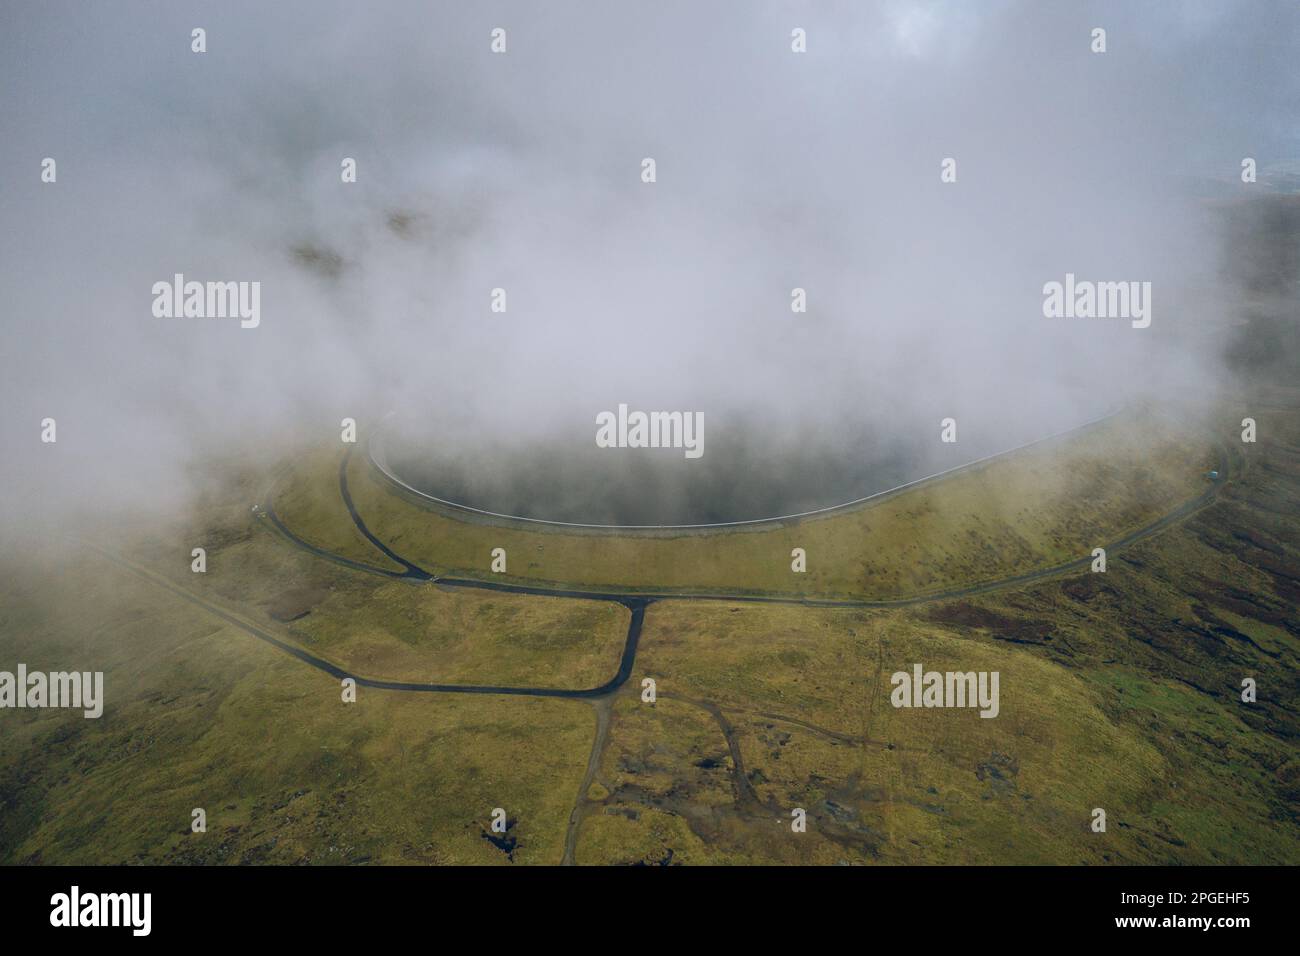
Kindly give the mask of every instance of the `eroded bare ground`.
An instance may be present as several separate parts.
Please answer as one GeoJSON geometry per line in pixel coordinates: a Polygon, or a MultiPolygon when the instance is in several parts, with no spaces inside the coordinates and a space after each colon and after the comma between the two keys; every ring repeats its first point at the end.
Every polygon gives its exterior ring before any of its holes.
{"type": "MultiPolygon", "coordinates": [[[[1011,590],[897,611],[857,612],[851,625],[877,638],[855,646],[843,673],[871,674],[866,688],[771,653],[789,637],[778,626],[720,665],[728,672],[670,667],[676,622],[655,606],[647,617],[640,667],[662,673],[658,703],[647,706],[630,688],[615,702],[597,773],[579,800],[576,860],[591,863],[673,864],[695,862],[1293,862],[1300,857],[1300,765],[1298,753],[1300,674],[1300,413],[1276,408],[1267,414],[1268,437],[1244,448],[1237,475],[1215,504],[1114,556],[1106,575],[1085,573],[1011,590]],[[966,713],[931,711],[911,725],[888,702],[888,672],[955,648],[963,662],[981,654],[1003,671],[1005,697],[1000,719],[983,722],[966,713]],[[794,708],[801,671],[822,682],[809,709],[794,708]],[[1109,808],[1110,832],[1094,835],[1087,824],[1093,806],[1109,808]],[[1260,697],[1249,705],[1241,700],[1243,678],[1256,680],[1260,697]],[[807,810],[807,833],[792,834],[791,810],[807,810]],[[1035,686],[1035,698],[1017,697],[1024,685],[1035,686]]],[[[845,621],[831,626],[827,648],[853,645],[845,621]]],[[[700,629],[728,628],[729,618],[703,616],[700,629]]]]}
{"type": "MultiPolygon", "coordinates": [[[[357,838],[360,813],[344,812],[333,766],[281,767],[287,746],[319,751],[319,739],[348,729],[331,720],[310,728],[283,721],[287,736],[265,751],[268,798],[223,802],[224,812],[244,814],[207,861],[325,859],[341,846],[350,860],[609,863],[1295,862],[1300,856],[1297,834],[1297,601],[1300,591],[1300,414],[1279,404],[1260,411],[1261,442],[1234,453],[1230,478],[1205,506],[1112,553],[1106,574],[1079,572],[902,607],[831,607],[660,598],[649,606],[630,678],[612,696],[574,700],[395,694],[368,700],[403,716],[405,737],[377,716],[370,773],[434,773],[433,789],[371,784],[355,792],[385,805],[384,826],[357,838]],[[890,675],[913,665],[1001,673],[1002,712],[990,721],[971,711],[897,710],[889,702],[890,675]],[[483,827],[483,809],[503,802],[511,806],[504,835],[483,827]],[[512,745],[528,752],[527,766],[496,750],[505,714],[512,745]],[[404,760],[410,734],[432,734],[420,760],[404,760]],[[1100,806],[1111,816],[1104,838],[1088,830],[1089,813],[1100,806]],[[1258,701],[1240,702],[1242,677],[1258,681],[1258,701]],[[408,834],[432,793],[439,811],[408,834]],[[646,675],[658,681],[653,705],[640,697],[646,675]],[[287,826],[298,836],[271,845],[263,837],[287,826]],[[795,810],[806,812],[806,831],[791,829],[795,810]]],[[[268,628],[320,653],[386,675],[434,676],[527,683],[546,665],[555,687],[594,687],[607,678],[624,643],[628,609],[611,602],[465,591],[362,573],[278,538],[239,507],[208,539],[211,570],[198,584],[183,564],[164,584],[112,579],[123,595],[87,589],[85,614],[127,616],[124,634],[142,641],[141,608],[157,606],[159,634],[192,627],[205,652],[241,656],[305,688],[324,686],[301,661],[259,648],[168,593],[179,580],[249,612],[225,618],[230,628],[268,628]]],[[[61,765],[111,771],[50,738],[40,743],[48,779],[10,790],[12,832],[62,859],[86,859],[88,835],[77,812],[24,797],[68,779],[61,765]]],[[[227,713],[199,720],[187,726],[222,755],[246,749],[249,733],[227,713]]],[[[107,862],[142,858],[128,831],[91,851],[107,862]]],[[[169,557],[141,546],[142,561],[165,568],[169,557]]],[[[187,859],[188,845],[162,846],[164,859],[187,859]]],[[[225,687],[220,668],[198,682],[225,687]]]]}

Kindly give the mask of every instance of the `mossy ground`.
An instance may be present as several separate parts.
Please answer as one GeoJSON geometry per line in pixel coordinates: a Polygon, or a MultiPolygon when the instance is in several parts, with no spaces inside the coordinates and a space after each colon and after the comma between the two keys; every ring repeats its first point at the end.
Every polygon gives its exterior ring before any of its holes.
{"type": "MultiPolygon", "coordinates": [[[[780,593],[832,598],[891,599],[1013,575],[1084,557],[1095,546],[1117,539],[1205,491],[1207,471],[1215,467],[1217,450],[1185,425],[1144,413],[1137,421],[1111,420],[1065,441],[1048,442],[951,478],[854,510],[808,519],[783,527],[725,533],[662,533],[634,536],[550,532],[487,524],[447,515],[402,498],[361,453],[353,455],[348,470],[350,492],[373,532],[397,551],[429,570],[456,577],[487,578],[493,549],[504,548],[509,556],[507,579],[521,583],[558,582],[575,587],[712,593],[780,593]],[[808,554],[807,573],[791,572],[791,551],[798,546],[808,554]]],[[[317,537],[342,537],[336,528],[317,537]]]]}
{"type": "MultiPolygon", "coordinates": [[[[249,510],[266,478],[241,474],[179,521],[87,532],[142,573],[90,551],[8,554],[0,584],[0,668],[104,670],[109,701],[100,721],[67,711],[0,712],[0,862],[559,863],[571,838],[577,863],[1299,863],[1300,700],[1300,413],[1261,411],[1261,443],[1242,448],[1230,480],[1204,509],[1110,556],[1105,575],[1084,571],[974,595],[895,608],[821,608],[720,601],[659,601],[648,607],[634,674],[609,707],[608,733],[593,756],[593,704],[587,701],[360,690],[357,704],[342,704],[338,682],[209,612],[213,606],[358,674],[402,680],[584,688],[615,673],[629,616],[618,604],[443,588],[359,573],[297,549],[249,510]],[[932,670],[999,671],[1002,713],[991,721],[970,710],[899,710],[889,706],[889,675],[919,662],[932,670]],[[495,806],[512,821],[504,841],[484,837],[495,806]],[[208,572],[190,572],[190,548],[208,548],[208,572]],[[208,833],[189,833],[192,808],[208,810],[208,833]],[[1258,703],[1240,701],[1242,678],[1258,682],[1258,703]],[[791,809],[807,810],[807,833],[791,832],[791,809]],[[1107,833],[1088,828],[1095,807],[1107,810],[1107,833]],[[655,704],[640,700],[642,678],[657,681],[655,704]]],[[[1117,425],[830,518],[758,533],[638,538],[527,532],[454,520],[401,500],[355,455],[348,474],[357,506],[381,540],[431,571],[486,578],[491,547],[508,548],[512,579],[573,585],[881,598],[952,589],[1085,556],[1202,493],[1217,454],[1205,431],[1171,427],[1145,437],[1117,425]],[[809,549],[809,573],[793,585],[788,555],[794,545],[809,549]]],[[[393,566],[352,527],[337,495],[337,452],[301,456],[277,484],[277,513],[306,541],[377,567],[393,566]]],[[[1230,408],[1208,433],[1232,443],[1242,410],[1230,408]]]]}
{"type": "Polygon", "coordinates": [[[397,693],[361,688],[357,704],[343,704],[338,682],[110,563],[89,558],[83,563],[50,567],[56,578],[7,578],[2,622],[5,658],[41,668],[77,667],[104,671],[108,705],[98,721],[65,710],[6,711],[0,742],[0,858],[5,863],[454,863],[555,862],[563,849],[564,827],[584,767],[591,722],[584,708],[563,701],[397,693]],[[483,837],[493,809],[507,808],[517,843],[511,858],[483,837]],[[207,833],[190,833],[192,809],[206,809],[207,833]],[[57,612],[45,602],[58,593],[57,612]]]}

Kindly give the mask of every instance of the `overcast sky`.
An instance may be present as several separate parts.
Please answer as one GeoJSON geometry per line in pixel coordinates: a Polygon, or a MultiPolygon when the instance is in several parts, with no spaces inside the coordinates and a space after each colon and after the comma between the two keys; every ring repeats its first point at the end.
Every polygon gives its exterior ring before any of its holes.
{"type": "Polygon", "coordinates": [[[1243,156],[1267,165],[1300,159],[1300,5],[1291,2],[745,3],[48,3],[0,8],[0,287],[4,294],[0,429],[7,521],[50,503],[84,506],[184,497],[193,458],[286,433],[336,442],[340,417],[447,408],[495,440],[594,434],[594,414],[618,406],[697,410],[724,425],[739,413],[791,432],[850,422],[902,427],[952,414],[994,439],[1085,419],[1132,397],[1218,381],[1217,329],[1233,319],[1231,295],[1217,285],[1218,237],[1195,181],[1237,182],[1243,156]],[[1152,322],[1043,318],[1042,286],[1070,272],[1087,279],[1152,281],[1152,322]],[[180,271],[189,279],[261,282],[261,326],[242,330],[237,319],[155,318],[150,287],[180,271]],[[57,447],[39,443],[42,418],[58,420],[57,447]],[[508,313],[488,311],[493,287],[507,289],[508,313]],[[790,290],[807,289],[808,313],[791,314],[790,290]],[[340,183],[342,158],[357,159],[358,182],[340,183]],[[943,158],[957,159],[957,183],[939,182],[943,158]],[[492,28],[506,29],[507,53],[489,52],[492,28]],[[1107,53],[1090,52],[1092,28],[1107,29],[1107,53]],[[42,158],[57,160],[57,183],[40,182],[42,158]],[[807,54],[790,52],[793,28],[807,30],[807,54]],[[192,28],[206,29],[207,53],[190,52],[192,28]],[[657,183],[640,181],[642,158],[657,160],[657,183]]]}

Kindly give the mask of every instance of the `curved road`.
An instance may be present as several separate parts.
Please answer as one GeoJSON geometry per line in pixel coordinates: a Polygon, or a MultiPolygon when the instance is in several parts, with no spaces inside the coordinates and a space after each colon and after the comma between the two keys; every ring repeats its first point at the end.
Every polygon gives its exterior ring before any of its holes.
{"type": "MultiPolygon", "coordinates": [[[[622,604],[631,614],[618,670],[608,681],[596,687],[579,689],[494,685],[448,684],[385,680],[358,675],[279,638],[258,625],[102,547],[92,545],[100,554],[290,655],[338,679],[351,678],[360,686],[385,690],[432,693],[490,694],[575,699],[600,699],[615,693],[631,676],[647,605],[662,600],[750,602],[828,608],[894,608],[966,597],[1030,583],[1090,567],[1091,556],[1042,569],[958,588],[890,600],[823,599],[773,595],[647,591],[632,593],[551,588],[435,576],[392,550],[367,527],[349,493],[346,470],[351,457],[351,448],[342,459],[338,474],[341,497],[357,530],[382,553],[405,570],[398,571],[373,566],[312,545],[293,533],[278,517],[268,495],[261,512],[279,533],[299,549],[353,570],[391,578],[461,588],[550,597],[604,601],[622,604]]],[[[1125,548],[1189,516],[1212,502],[1227,479],[1230,458],[1224,445],[1219,444],[1219,476],[1205,492],[1153,522],[1106,546],[1108,553],[1125,548]]]]}
{"type": "MultiPolygon", "coordinates": [[[[629,609],[630,619],[618,670],[606,683],[587,689],[427,683],[384,680],[360,676],[275,636],[258,624],[193,593],[157,574],[101,547],[92,545],[103,556],[301,661],[337,679],[352,678],[358,686],[384,690],[430,693],[482,694],[591,700],[596,710],[596,733],[583,780],[568,820],[562,864],[573,865],[583,805],[590,783],[594,779],[609,731],[611,698],[631,677],[647,606],[659,600],[686,600],[764,603],[832,608],[893,608],[978,595],[1089,568],[1091,556],[1022,574],[1005,577],[964,587],[883,601],[818,599],[775,595],[645,591],[638,593],[561,589],[435,576],[393,550],[367,527],[348,490],[347,469],[352,453],[351,447],[340,462],[338,475],[340,495],[354,524],[361,535],[401,570],[384,569],[319,548],[294,534],[276,514],[269,491],[260,513],[284,538],[302,550],[352,570],[415,583],[437,583],[449,587],[619,603],[629,609]]],[[[1142,528],[1106,546],[1110,554],[1158,532],[1211,504],[1227,479],[1230,459],[1226,446],[1218,442],[1218,476],[1202,494],[1142,528]]],[[[741,755],[719,707],[709,702],[689,701],[710,710],[722,727],[736,771],[737,799],[757,800],[741,770],[741,755]]],[[[825,733],[833,733],[793,719],[794,723],[825,733]]],[[[772,714],[773,719],[793,720],[772,714]]]]}

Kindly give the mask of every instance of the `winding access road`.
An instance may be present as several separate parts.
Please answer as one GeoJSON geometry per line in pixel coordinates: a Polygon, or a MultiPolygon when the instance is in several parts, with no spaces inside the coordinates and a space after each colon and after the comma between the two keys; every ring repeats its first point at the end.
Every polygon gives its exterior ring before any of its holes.
{"type": "MultiPolygon", "coordinates": [[[[779,595],[671,592],[648,590],[637,592],[578,590],[436,576],[392,549],[369,529],[357,508],[348,488],[347,471],[352,452],[350,448],[339,463],[338,481],[341,498],[357,531],[400,570],[378,567],[317,547],[295,534],[276,514],[270,491],[259,512],[280,536],[301,550],[354,571],[421,584],[436,583],[444,587],[618,603],[629,609],[630,618],[617,673],[600,686],[582,689],[521,686],[430,683],[386,680],[358,675],[273,634],[256,621],[194,593],[160,575],[98,545],[92,545],[106,558],[300,661],[339,680],[351,678],[360,687],[403,692],[496,695],[587,700],[593,703],[596,721],[595,736],[583,779],[567,823],[562,864],[573,865],[586,794],[598,770],[610,727],[613,695],[626,684],[633,670],[647,606],[663,600],[747,602],[829,608],[895,608],[979,595],[1006,588],[1020,586],[1089,568],[1091,556],[1029,572],[956,588],[889,600],[822,599],[779,595]]],[[[1223,443],[1218,443],[1218,473],[1203,493],[1137,530],[1105,546],[1109,553],[1117,552],[1184,519],[1212,503],[1227,480],[1231,456],[1223,443]]],[[[721,727],[737,771],[742,767],[738,745],[718,705],[703,701],[688,701],[709,710],[721,727]]],[[[738,800],[756,802],[743,773],[737,772],[738,800]]],[[[766,714],[770,718],[790,722],[839,737],[849,738],[782,715],[766,714]]],[[[861,744],[874,743],[864,736],[861,744]]]]}
{"type": "MultiPolygon", "coordinates": [[[[299,549],[354,571],[417,583],[436,583],[442,587],[619,603],[629,610],[630,618],[618,669],[609,680],[596,687],[578,689],[478,684],[449,684],[386,680],[356,674],[278,637],[254,621],[241,616],[105,548],[93,545],[101,555],[295,658],[339,680],[350,677],[358,686],[391,691],[501,695],[594,700],[611,696],[631,677],[647,606],[658,601],[721,601],[831,608],[895,608],[975,596],[1010,587],[1021,586],[1090,567],[1090,556],[1029,572],[965,586],[889,600],[823,599],[792,596],[733,593],[704,593],[645,590],[639,592],[601,591],[545,587],[436,576],[393,550],[367,527],[348,490],[347,471],[352,452],[350,448],[339,464],[338,479],[341,498],[356,529],[375,547],[403,570],[397,571],[361,562],[311,544],[294,533],[276,514],[270,493],[259,510],[279,535],[299,549]]],[[[1119,551],[1186,518],[1212,503],[1228,479],[1230,459],[1226,448],[1220,443],[1218,475],[1203,493],[1139,529],[1105,546],[1108,553],[1119,551]]]]}

